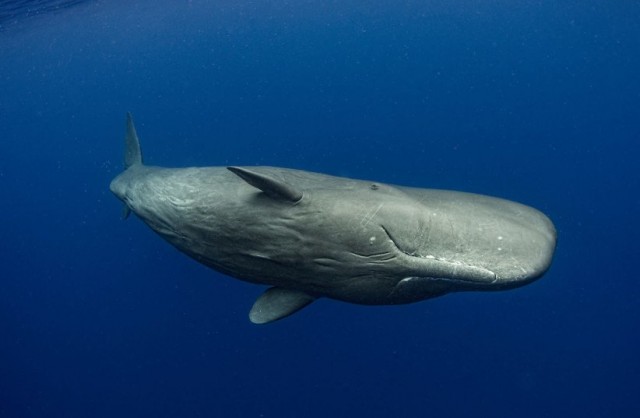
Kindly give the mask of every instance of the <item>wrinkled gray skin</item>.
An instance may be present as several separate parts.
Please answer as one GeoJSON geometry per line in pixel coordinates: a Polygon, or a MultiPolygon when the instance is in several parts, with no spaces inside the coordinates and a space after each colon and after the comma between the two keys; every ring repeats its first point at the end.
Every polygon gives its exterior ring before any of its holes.
{"type": "Polygon", "coordinates": [[[502,199],[460,192],[402,187],[275,167],[215,167],[171,169],[143,165],[133,124],[129,116],[127,140],[127,169],[112,181],[110,189],[132,211],[160,235],[181,251],[209,267],[242,280],[274,287],[260,297],[250,313],[251,321],[258,323],[270,322],[291,314],[320,296],[360,304],[378,305],[411,303],[457,291],[509,289],[529,283],[542,275],[549,267],[555,247],[556,232],[549,218],[533,208],[502,199]]]}

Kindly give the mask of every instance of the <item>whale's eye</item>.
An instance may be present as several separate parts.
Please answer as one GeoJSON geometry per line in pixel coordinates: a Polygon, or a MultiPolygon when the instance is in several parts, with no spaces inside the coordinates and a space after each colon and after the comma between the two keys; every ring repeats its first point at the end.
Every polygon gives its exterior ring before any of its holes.
{"type": "Polygon", "coordinates": [[[370,189],[373,190],[377,190],[379,189],[379,185],[375,183],[373,183],[370,185],[370,189]]]}

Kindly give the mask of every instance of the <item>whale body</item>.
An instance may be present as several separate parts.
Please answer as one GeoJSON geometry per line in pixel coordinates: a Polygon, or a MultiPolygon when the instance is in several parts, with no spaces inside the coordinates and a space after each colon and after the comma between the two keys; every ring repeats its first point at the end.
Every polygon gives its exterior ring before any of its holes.
{"type": "Polygon", "coordinates": [[[249,316],[253,323],[267,323],[286,317],[322,297],[366,305],[386,305],[411,303],[458,291],[499,290],[519,287],[541,277],[550,266],[556,243],[556,233],[552,222],[536,209],[504,199],[454,191],[403,187],[276,167],[222,167],[166,168],[143,165],[139,141],[131,116],[127,114],[125,170],[111,182],[110,189],[125,205],[125,215],[132,211],[158,234],[184,253],[201,263],[227,275],[252,283],[271,286],[255,302],[249,316]]]}

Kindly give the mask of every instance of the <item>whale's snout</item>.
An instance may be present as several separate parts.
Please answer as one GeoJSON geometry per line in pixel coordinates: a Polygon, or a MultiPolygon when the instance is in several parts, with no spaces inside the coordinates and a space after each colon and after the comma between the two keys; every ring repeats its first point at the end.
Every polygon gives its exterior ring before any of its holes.
{"type": "Polygon", "coordinates": [[[129,202],[128,192],[130,188],[129,183],[126,179],[127,174],[128,170],[112,180],[109,187],[111,192],[120,200],[124,203],[122,215],[123,219],[127,219],[131,212],[131,208],[129,202]]]}
{"type": "Polygon", "coordinates": [[[112,180],[109,187],[111,192],[119,199],[124,202],[126,199],[125,200],[126,194],[126,186],[125,182],[122,181],[122,175],[118,176],[112,180]]]}

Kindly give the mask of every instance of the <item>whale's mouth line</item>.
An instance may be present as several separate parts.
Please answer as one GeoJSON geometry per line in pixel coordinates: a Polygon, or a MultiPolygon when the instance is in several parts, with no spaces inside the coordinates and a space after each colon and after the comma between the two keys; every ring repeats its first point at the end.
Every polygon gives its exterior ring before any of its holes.
{"type": "Polygon", "coordinates": [[[497,274],[485,267],[473,265],[458,261],[445,260],[441,258],[431,255],[427,256],[422,256],[411,253],[401,248],[391,233],[384,225],[380,226],[398,252],[414,259],[422,266],[421,270],[427,270],[430,274],[416,275],[416,277],[422,277],[434,280],[477,285],[490,285],[495,284],[498,280],[497,274]]]}

